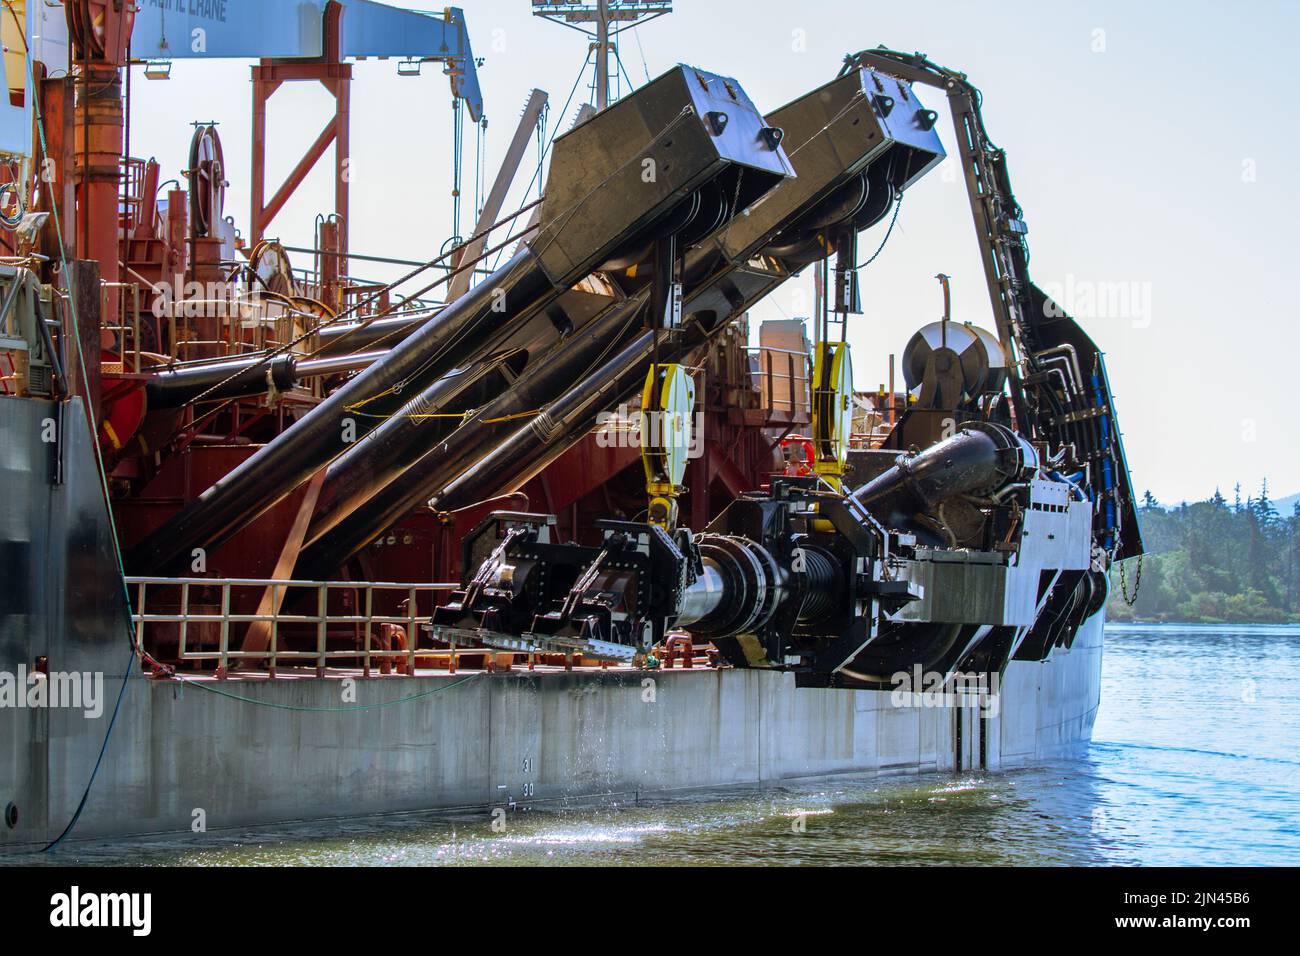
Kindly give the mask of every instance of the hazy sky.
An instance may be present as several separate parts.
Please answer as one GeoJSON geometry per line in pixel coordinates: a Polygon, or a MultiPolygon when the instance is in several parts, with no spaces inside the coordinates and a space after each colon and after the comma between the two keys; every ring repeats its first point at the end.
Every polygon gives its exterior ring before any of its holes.
{"type": "MultiPolygon", "coordinates": [[[[1202,497],[1239,481],[1251,493],[1265,476],[1275,497],[1300,490],[1296,413],[1300,335],[1297,331],[1300,136],[1289,75],[1300,18],[1295,3],[1099,2],[868,3],[863,0],[676,0],[677,12],[622,38],[622,62],[637,84],[680,61],[736,77],[761,109],[773,109],[834,77],[846,52],[878,45],[925,52],[939,63],[964,70],[982,90],[989,135],[1007,151],[1012,182],[1029,224],[1033,279],[1072,309],[1106,353],[1135,482],[1165,500],[1202,497]]],[[[450,232],[451,109],[447,81],[432,64],[421,78],[399,78],[391,61],[357,63],[352,96],[352,251],[416,259],[432,258],[450,232]]],[[[952,275],[955,318],[992,325],[960,174],[947,163],[911,189],[886,250],[862,276],[865,310],[850,329],[859,389],[884,381],[888,353],[900,352],[913,331],[942,313],[936,272],[952,275]]],[[[486,143],[488,177],[493,174],[532,86],[551,93],[551,126],[569,123],[583,90],[563,118],[558,114],[587,52],[580,34],[531,16],[528,0],[463,0],[490,120],[486,143]]],[[[145,82],[137,71],[131,135],[134,154],[158,157],[168,177],[184,168],[192,120],[219,121],[230,181],[226,210],[247,233],[250,96],[248,62],[178,62],[168,82],[145,82]]],[[[327,119],[328,98],[320,88],[285,87],[271,103],[269,195],[327,119]]],[[[293,245],[311,245],[315,214],[332,211],[332,186],[323,166],[283,211],[270,233],[293,245]]],[[[807,314],[813,297],[807,274],[757,308],[755,320],[807,314]]],[[[473,130],[467,135],[466,232],[472,214],[473,130]]],[[[953,148],[943,97],[923,89],[922,100],[942,113],[945,144],[953,148]]],[[[883,225],[861,239],[865,257],[879,244],[883,225]]],[[[391,279],[384,268],[356,265],[356,273],[391,279]]],[[[441,10],[428,0],[405,5],[441,10]]]]}

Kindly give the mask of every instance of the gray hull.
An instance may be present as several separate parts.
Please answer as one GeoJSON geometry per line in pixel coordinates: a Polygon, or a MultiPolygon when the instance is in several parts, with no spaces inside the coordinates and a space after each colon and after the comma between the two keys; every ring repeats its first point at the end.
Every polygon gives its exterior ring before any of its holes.
{"type": "MultiPolygon", "coordinates": [[[[98,777],[73,836],[82,839],[190,830],[200,811],[208,829],[440,808],[523,806],[606,795],[776,784],[786,780],[852,773],[914,773],[978,767],[1009,769],[1076,754],[1089,740],[1099,701],[1103,622],[1100,614],[1085,623],[1069,651],[1059,649],[1044,663],[1014,662],[1007,667],[994,716],[943,701],[897,700],[888,692],[796,689],[793,675],[751,670],[483,674],[471,677],[379,678],[355,682],[355,701],[343,699],[344,682],[333,680],[228,681],[214,689],[130,677],[98,777]]],[[[0,850],[32,849],[59,835],[77,809],[105,736],[128,658],[127,624],[83,412],[70,404],[60,449],[40,441],[40,425],[55,409],[49,402],[0,402],[0,477],[9,491],[0,503],[0,529],[9,555],[25,554],[23,571],[4,569],[5,614],[0,625],[0,671],[12,673],[46,655],[53,670],[104,673],[104,713],[95,719],[76,709],[0,708],[0,804],[17,808],[17,826],[0,825],[0,850]],[[51,485],[50,455],[63,454],[65,483],[51,485]]]]}

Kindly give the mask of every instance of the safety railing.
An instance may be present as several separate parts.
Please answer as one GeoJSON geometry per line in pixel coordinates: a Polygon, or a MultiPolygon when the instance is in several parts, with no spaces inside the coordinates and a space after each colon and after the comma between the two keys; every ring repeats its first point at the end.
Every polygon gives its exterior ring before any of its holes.
{"type": "Polygon", "coordinates": [[[139,287],[135,283],[101,281],[101,314],[106,316],[112,314],[117,315],[117,324],[104,323],[103,328],[116,334],[118,341],[118,350],[123,372],[141,373],[141,353],[147,350],[142,346],[140,321],[141,303],[139,287]]]}
{"type": "MultiPolygon", "coordinates": [[[[259,662],[273,678],[280,662],[314,662],[318,676],[322,676],[332,660],[360,660],[367,677],[374,661],[407,660],[407,674],[415,673],[419,624],[431,615],[434,595],[454,590],[459,584],[441,582],[418,584],[392,582],[314,581],[279,579],[126,577],[132,600],[132,617],[138,645],[147,650],[157,646],[157,627],[176,626],[179,645],[175,658],[182,662],[217,662],[219,678],[227,675],[232,663],[259,662]],[[392,625],[405,628],[406,648],[376,647],[376,626],[392,625]],[[329,648],[330,627],[351,624],[360,644],[347,648],[329,648]],[[401,613],[383,613],[376,610],[376,593],[404,593],[406,610],[401,613]],[[311,649],[287,650],[281,647],[281,626],[293,628],[299,645],[305,635],[315,644],[311,649]],[[354,598],[352,609],[331,611],[331,595],[335,592],[349,592],[354,598]],[[204,628],[201,647],[211,646],[212,630],[216,630],[216,649],[190,649],[191,628],[204,628]],[[247,645],[249,636],[259,628],[257,646],[232,648],[232,638],[241,637],[247,645]],[[295,613],[286,613],[280,608],[289,591],[296,591],[295,613]],[[314,613],[302,613],[303,593],[314,594],[314,613]],[[256,610],[249,612],[238,610],[251,604],[256,596],[256,610]],[[199,601],[192,600],[197,590],[202,595],[199,601]],[[421,598],[427,610],[421,612],[421,598]]],[[[437,656],[427,649],[418,652],[419,657],[437,656]]]]}
{"type": "Polygon", "coordinates": [[[766,408],[775,411],[782,408],[792,414],[810,410],[808,358],[807,353],[765,346],[751,346],[746,351],[759,354],[758,386],[766,408]],[[783,382],[781,389],[777,388],[777,382],[783,382]],[[777,370],[784,365],[785,371],[777,370]]]}
{"type": "MultiPolygon", "coordinates": [[[[393,308],[393,312],[408,311],[431,312],[441,308],[446,304],[443,300],[419,297],[406,299],[398,293],[390,291],[387,302],[381,302],[382,296],[376,297],[378,290],[388,289],[388,285],[380,280],[348,274],[337,276],[336,285],[356,301],[345,303],[350,308],[348,321],[358,321],[393,308]]],[[[304,296],[315,299],[324,299],[324,284],[320,271],[307,267],[294,267],[292,271],[297,287],[304,296]]],[[[300,247],[285,247],[292,252],[300,247]]],[[[351,258],[366,258],[351,253],[351,258]]],[[[391,313],[383,315],[390,318],[391,313]]]]}

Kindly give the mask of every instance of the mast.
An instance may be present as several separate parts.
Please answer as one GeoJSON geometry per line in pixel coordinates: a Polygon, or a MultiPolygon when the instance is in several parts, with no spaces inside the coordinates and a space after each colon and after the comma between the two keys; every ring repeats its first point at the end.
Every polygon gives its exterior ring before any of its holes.
{"type": "Polygon", "coordinates": [[[596,69],[595,84],[596,106],[597,110],[603,110],[608,106],[609,84],[608,56],[609,52],[609,0],[599,0],[596,13],[596,69]]]}
{"type": "Polygon", "coordinates": [[[595,53],[595,73],[592,84],[596,109],[601,112],[618,97],[611,95],[611,79],[617,80],[617,73],[610,75],[610,58],[612,53],[616,68],[620,67],[617,38],[620,33],[641,23],[672,12],[672,0],[596,0],[592,2],[568,2],[564,0],[532,0],[533,14],[571,27],[591,38],[588,54],[595,53]]]}

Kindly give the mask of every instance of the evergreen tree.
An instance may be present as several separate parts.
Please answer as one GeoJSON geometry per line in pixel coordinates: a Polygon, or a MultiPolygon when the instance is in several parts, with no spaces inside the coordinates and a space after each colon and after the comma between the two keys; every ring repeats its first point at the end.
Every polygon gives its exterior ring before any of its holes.
{"type": "MultiPolygon", "coordinates": [[[[1258,494],[1242,502],[1240,484],[1234,488],[1234,501],[1230,506],[1218,489],[1204,502],[1184,502],[1172,509],[1161,507],[1150,490],[1143,495],[1140,513],[1147,553],[1144,558],[1140,591],[1132,608],[1122,599],[1118,573],[1113,568],[1109,613],[1113,619],[1259,623],[1300,622],[1300,502],[1286,519],[1278,514],[1265,481],[1258,494]]],[[[1135,586],[1136,567],[1128,566],[1126,576],[1130,597],[1135,586]]]]}
{"type": "Polygon", "coordinates": [[[1293,514],[1288,520],[1287,576],[1286,581],[1286,611],[1294,614],[1297,609],[1296,603],[1300,593],[1300,500],[1293,507],[1293,514]]]}

